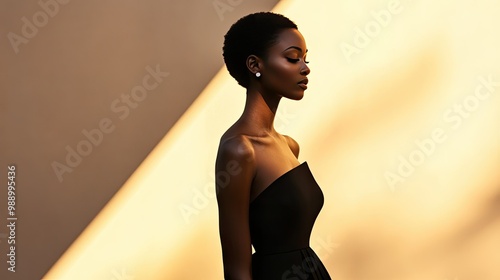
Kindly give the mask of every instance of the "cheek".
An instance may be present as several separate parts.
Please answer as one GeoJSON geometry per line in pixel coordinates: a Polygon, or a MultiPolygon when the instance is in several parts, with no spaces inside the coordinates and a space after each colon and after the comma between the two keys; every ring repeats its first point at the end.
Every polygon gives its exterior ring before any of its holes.
{"type": "Polygon", "coordinates": [[[276,61],[271,61],[269,65],[268,71],[269,78],[271,78],[274,84],[275,83],[280,83],[278,84],[293,82],[293,78],[297,75],[294,74],[297,72],[296,68],[297,68],[294,64],[287,62],[289,61],[278,60],[276,61]]]}

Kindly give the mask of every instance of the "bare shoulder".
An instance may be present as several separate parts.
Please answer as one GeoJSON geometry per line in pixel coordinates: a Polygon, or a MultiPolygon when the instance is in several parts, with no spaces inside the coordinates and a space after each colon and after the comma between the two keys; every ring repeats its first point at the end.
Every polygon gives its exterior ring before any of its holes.
{"type": "Polygon", "coordinates": [[[286,138],[288,145],[292,151],[296,158],[298,158],[300,149],[299,145],[296,140],[295,140],[291,137],[287,135],[282,135],[286,138]]]}
{"type": "Polygon", "coordinates": [[[221,154],[232,157],[245,159],[254,157],[254,149],[251,140],[247,137],[243,135],[236,135],[229,137],[220,139],[218,154],[221,154]]]}
{"type": "Polygon", "coordinates": [[[252,171],[255,167],[255,153],[254,148],[250,139],[243,135],[235,135],[233,136],[221,138],[219,145],[216,162],[216,170],[226,169],[230,167],[235,165],[241,168],[252,171]]]}
{"type": "Polygon", "coordinates": [[[221,138],[217,155],[215,166],[216,184],[216,194],[218,203],[219,211],[224,212],[235,212],[237,208],[240,211],[246,211],[250,198],[251,184],[255,176],[256,172],[255,152],[252,144],[248,138],[242,135],[238,135],[227,138],[221,138]]]}

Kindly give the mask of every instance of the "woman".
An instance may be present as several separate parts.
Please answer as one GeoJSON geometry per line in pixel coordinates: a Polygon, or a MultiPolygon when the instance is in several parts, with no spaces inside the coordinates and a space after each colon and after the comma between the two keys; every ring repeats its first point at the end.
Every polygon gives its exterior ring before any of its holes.
{"type": "Polygon", "coordinates": [[[306,60],[307,50],[305,40],[294,23],[284,16],[267,11],[246,16],[234,23],[225,36],[223,55],[228,71],[246,91],[246,104],[242,115],[221,137],[216,161],[217,199],[219,214],[219,225],[225,280],[331,279],[323,264],[309,245],[309,238],[315,220],[323,205],[324,199],[322,191],[316,183],[306,162],[298,163],[299,146],[293,138],[279,133],[274,129],[273,122],[281,97],[297,100],[302,99],[308,83],[307,76],[310,72],[306,60]],[[252,244],[256,251],[252,255],[252,244]]]}

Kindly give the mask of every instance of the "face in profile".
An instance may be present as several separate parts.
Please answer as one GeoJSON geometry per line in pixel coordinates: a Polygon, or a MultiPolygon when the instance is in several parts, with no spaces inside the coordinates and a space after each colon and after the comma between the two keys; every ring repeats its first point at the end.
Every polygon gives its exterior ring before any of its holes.
{"type": "Polygon", "coordinates": [[[280,32],[276,44],[272,45],[267,51],[261,70],[262,74],[260,78],[263,89],[268,92],[275,92],[280,96],[295,100],[301,100],[307,87],[307,76],[310,72],[306,59],[307,53],[307,49],[305,41],[302,35],[297,29],[289,28],[280,32]]]}

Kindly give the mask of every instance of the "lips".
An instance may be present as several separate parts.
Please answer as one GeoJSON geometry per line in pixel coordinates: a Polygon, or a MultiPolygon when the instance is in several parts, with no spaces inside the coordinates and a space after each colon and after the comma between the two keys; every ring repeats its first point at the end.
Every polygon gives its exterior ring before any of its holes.
{"type": "Polygon", "coordinates": [[[304,79],[299,82],[298,83],[298,84],[301,88],[305,90],[306,88],[307,90],[307,86],[308,80],[307,78],[305,79],[304,79]]]}

